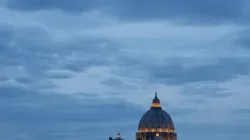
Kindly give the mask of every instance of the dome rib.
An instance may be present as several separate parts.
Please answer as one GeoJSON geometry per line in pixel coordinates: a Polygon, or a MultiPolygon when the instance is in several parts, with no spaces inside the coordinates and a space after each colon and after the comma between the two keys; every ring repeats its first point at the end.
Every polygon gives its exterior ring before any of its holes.
{"type": "Polygon", "coordinates": [[[154,129],[161,128],[174,128],[174,126],[171,118],[169,114],[160,108],[152,108],[146,112],[142,117],[139,124],[138,128],[140,129],[141,128],[156,128],[154,129]]]}

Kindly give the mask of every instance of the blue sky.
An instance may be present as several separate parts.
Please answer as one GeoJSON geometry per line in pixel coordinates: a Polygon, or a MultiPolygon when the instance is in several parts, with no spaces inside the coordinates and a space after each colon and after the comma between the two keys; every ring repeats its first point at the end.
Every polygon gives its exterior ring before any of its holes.
{"type": "Polygon", "coordinates": [[[242,140],[250,138],[250,105],[249,101],[250,67],[250,40],[249,36],[250,2],[246,0],[158,0],[152,1],[140,0],[18,0],[0,0],[0,114],[0,139],[5,140],[102,140],[114,135],[119,131],[126,140],[134,140],[140,118],[145,111],[149,109],[155,91],[157,91],[163,107],[172,117],[174,121],[179,140],[211,140],[242,140]]]}

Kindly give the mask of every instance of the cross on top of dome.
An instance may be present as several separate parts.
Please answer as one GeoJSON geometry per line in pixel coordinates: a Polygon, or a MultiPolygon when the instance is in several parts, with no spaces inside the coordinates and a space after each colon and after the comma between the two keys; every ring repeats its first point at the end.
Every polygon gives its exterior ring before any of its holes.
{"type": "Polygon", "coordinates": [[[158,100],[157,93],[158,92],[155,92],[155,100],[157,98],[158,100]]]}

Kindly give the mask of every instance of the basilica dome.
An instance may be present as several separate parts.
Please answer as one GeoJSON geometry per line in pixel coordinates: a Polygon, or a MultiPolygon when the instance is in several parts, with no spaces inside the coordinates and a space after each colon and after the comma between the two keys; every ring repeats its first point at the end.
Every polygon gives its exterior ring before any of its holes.
{"type": "Polygon", "coordinates": [[[151,132],[149,131],[156,132],[164,132],[162,131],[170,132],[174,132],[174,125],[172,120],[169,114],[162,109],[160,103],[160,101],[157,96],[157,93],[155,93],[155,97],[153,100],[151,108],[144,114],[140,120],[138,128],[140,132],[151,132]]]}

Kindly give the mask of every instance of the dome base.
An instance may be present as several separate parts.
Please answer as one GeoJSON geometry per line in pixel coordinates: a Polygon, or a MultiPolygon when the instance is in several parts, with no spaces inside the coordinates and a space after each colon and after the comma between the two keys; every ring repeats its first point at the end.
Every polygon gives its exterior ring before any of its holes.
{"type": "Polygon", "coordinates": [[[140,132],[136,133],[136,140],[157,140],[155,139],[160,138],[162,140],[177,140],[177,134],[173,132],[140,132]]]}

